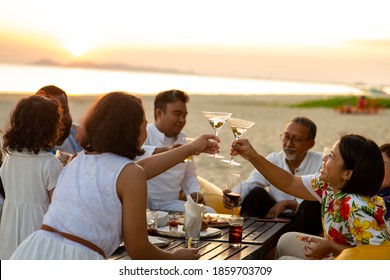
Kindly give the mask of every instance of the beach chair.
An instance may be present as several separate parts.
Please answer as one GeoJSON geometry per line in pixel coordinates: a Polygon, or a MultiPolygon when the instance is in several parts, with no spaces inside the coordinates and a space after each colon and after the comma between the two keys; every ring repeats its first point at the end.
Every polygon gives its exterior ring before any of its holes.
{"type": "MultiPolygon", "coordinates": [[[[202,177],[199,176],[197,177],[201,187],[200,192],[204,197],[206,205],[214,209],[217,213],[224,214],[231,214],[231,209],[228,209],[224,207],[223,202],[223,193],[221,189],[214,184],[202,177]]],[[[240,207],[235,207],[234,211],[236,215],[239,215],[240,209],[240,207]]]]}

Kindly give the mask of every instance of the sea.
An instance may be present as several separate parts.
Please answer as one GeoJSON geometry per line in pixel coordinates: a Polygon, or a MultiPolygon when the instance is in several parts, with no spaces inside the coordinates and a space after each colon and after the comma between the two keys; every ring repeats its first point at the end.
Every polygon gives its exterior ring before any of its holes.
{"type": "Polygon", "coordinates": [[[350,85],[342,84],[303,82],[247,78],[227,77],[145,71],[131,71],[100,69],[74,68],[68,67],[15,64],[0,64],[0,93],[33,93],[43,86],[52,84],[64,89],[69,94],[77,95],[100,94],[116,91],[123,91],[143,95],[154,95],[161,91],[171,89],[180,89],[190,94],[207,95],[334,95],[361,94],[360,90],[350,85]]]}

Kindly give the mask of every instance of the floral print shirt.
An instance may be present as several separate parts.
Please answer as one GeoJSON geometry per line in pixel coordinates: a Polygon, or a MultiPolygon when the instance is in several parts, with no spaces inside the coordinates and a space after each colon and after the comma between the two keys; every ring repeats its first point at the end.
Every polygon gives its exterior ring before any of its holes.
{"type": "Polygon", "coordinates": [[[385,222],[385,218],[386,210],[384,202],[382,198],[378,196],[371,197],[345,193],[341,191],[335,194],[330,186],[325,182],[319,179],[319,173],[310,175],[302,176],[302,180],[305,186],[322,204],[322,219],[324,231],[324,238],[338,242],[336,243],[352,246],[367,244],[378,245],[385,241],[390,239],[390,235],[385,222]]]}

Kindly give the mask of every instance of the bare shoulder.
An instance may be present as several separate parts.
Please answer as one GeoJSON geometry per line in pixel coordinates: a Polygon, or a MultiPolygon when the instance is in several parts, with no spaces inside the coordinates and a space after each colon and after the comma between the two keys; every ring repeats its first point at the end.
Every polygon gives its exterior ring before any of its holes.
{"type": "Polygon", "coordinates": [[[123,168],[120,174],[118,179],[124,179],[126,180],[130,178],[130,179],[139,178],[145,178],[145,173],[142,167],[139,165],[135,163],[129,163],[123,168]]]}
{"type": "Polygon", "coordinates": [[[136,194],[140,194],[146,190],[146,177],[144,171],[142,167],[135,163],[129,163],[124,167],[119,175],[116,186],[117,192],[120,199],[122,200],[126,197],[131,197],[136,194]]]}

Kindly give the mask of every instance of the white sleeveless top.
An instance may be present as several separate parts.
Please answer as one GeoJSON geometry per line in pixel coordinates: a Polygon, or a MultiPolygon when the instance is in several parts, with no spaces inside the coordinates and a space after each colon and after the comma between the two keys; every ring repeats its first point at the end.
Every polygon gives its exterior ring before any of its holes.
{"type": "Polygon", "coordinates": [[[80,237],[89,241],[101,248],[104,252],[106,256],[110,256],[118,247],[122,241],[122,205],[117,195],[116,188],[117,179],[124,166],[134,161],[111,153],[107,153],[96,155],[87,155],[82,151],[64,168],[59,178],[49,209],[44,218],[43,223],[52,227],[59,231],[64,232],[80,237]]]}

